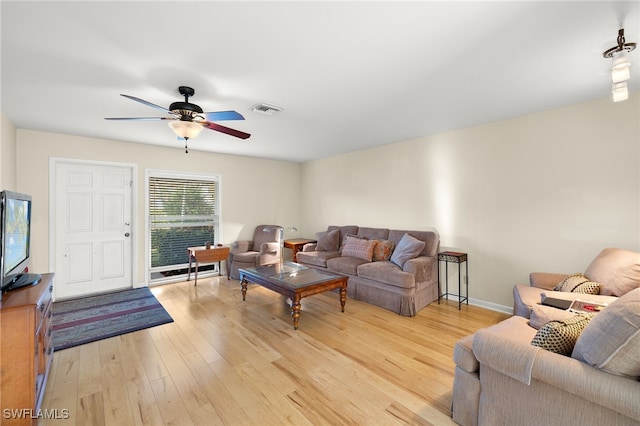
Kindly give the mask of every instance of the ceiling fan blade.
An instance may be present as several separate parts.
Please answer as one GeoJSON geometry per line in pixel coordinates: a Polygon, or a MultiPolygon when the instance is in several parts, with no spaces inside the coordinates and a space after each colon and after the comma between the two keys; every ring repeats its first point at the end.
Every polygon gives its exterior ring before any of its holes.
{"type": "Polygon", "coordinates": [[[122,94],[120,95],[122,96],[146,105],[160,110],[168,113],[172,112],[165,108],[147,101],[133,96],[122,94]]]}
{"type": "Polygon", "coordinates": [[[206,120],[211,121],[237,120],[243,120],[245,119],[240,113],[230,110],[232,111],[226,111],[206,112],[200,115],[204,116],[206,120]]]}
{"type": "Polygon", "coordinates": [[[129,120],[146,121],[150,121],[171,120],[176,120],[176,118],[174,117],[108,117],[110,118],[105,118],[105,120],[129,120]]]}
{"type": "Polygon", "coordinates": [[[243,139],[248,139],[251,135],[247,133],[237,130],[233,129],[210,122],[202,122],[203,126],[209,129],[224,133],[233,136],[243,139]]]}

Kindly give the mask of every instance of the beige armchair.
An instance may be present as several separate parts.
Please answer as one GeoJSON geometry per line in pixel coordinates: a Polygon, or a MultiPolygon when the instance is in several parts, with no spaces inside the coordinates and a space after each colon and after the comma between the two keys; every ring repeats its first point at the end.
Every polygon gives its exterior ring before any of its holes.
{"type": "Polygon", "coordinates": [[[281,254],[281,226],[277,225],[260,225],[255,228],[253,240],[239,240],[232,243],[229,255],[227,259],[227,278],[239,279],[239,269],[279,263],[281,254]]]}

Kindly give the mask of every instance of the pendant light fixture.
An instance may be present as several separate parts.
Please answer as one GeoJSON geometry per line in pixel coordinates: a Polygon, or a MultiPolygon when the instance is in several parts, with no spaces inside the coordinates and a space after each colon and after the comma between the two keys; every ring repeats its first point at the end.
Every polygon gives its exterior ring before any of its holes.
{"type": "Polygon", "coordinates": [[[626,42],[623,29],[618,30],[617,45],[603,52],[603,57],[612,59],[611,77],[612,79],[612,93],[614,102],[620,102],[628,99],[628,91],[627,82],[630,78],[630,71],[631,63],[629,57],[629,52],[633,51],[636,47],[636,43],[626,42]]]}

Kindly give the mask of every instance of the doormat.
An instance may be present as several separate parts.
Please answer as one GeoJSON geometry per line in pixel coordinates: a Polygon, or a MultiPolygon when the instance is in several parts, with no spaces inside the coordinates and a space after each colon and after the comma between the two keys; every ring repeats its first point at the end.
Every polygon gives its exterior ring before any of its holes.
{"type": "Polygon", "coordinates": [[[52,312],[52,344],[55,352],[64,349],[168,323],[173,322],[172,318],[147,287],[54,302],[52,312]]]}

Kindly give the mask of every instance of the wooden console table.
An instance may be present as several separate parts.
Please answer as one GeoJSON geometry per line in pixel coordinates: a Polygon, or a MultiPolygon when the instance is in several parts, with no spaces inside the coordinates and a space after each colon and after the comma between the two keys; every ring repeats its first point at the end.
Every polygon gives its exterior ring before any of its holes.
{"type": "Polygon", "coordinates": [[[227,246],[211,246],[209,249],[204,246],[199,246],[197,247],[192,247],[188,248],[189,260],[188,274],[187,281],[190,280],[192,264],[193,260],[195,263],[195,269],[194,286],[197,285],[198,267],[199,263],[218,263],[218,270],[221,275],[221,261],[226,260],[231,249],[227,246]]]}
{"type": "Polygon", "coordinates": [[[313,239],[299,238],[294,239],[288,239],[283,242],[284,247],[288,248],[292,250],[292,261],[295,262],[297,261],[297,253],[302,250],[303,246],[308,243],[314,243],[318,241],[313,239]]]}

